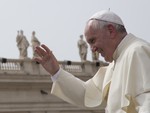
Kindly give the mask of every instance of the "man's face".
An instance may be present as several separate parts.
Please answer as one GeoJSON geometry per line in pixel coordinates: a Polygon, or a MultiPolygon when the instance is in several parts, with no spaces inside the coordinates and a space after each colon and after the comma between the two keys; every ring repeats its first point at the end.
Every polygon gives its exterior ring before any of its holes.
{"type": "Polygon", "coordinates": [[[91,27],[89,27],[87,26],[85,31],[85,35],[86,39],[90,46],[92,51],[94,52],[96,51],[100,53],[102,57],[104,57],[105,60],[109,62],[112,62],[113,58],[113,53],[114,51],[112,47],[113,47],[112,44],[111,40],[112,42],[112,40],[110,36],[111,34],[107,28],[103,28],[101,29],[95,30],[91,27]]]}

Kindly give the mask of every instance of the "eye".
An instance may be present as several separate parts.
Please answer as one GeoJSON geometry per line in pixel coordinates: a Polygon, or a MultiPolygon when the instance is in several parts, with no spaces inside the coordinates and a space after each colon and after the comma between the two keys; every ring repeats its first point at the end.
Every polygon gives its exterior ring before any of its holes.
{"type": "Polygon", "coordinates": [[[89,43],[92,44],[94,44],[95,40],[94,39],[90,39],[89,43]]]}

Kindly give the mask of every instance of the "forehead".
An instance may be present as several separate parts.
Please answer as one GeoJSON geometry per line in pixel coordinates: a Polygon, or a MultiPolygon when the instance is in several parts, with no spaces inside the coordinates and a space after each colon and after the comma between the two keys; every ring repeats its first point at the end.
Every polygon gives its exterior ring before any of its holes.
{"type": "Polygon", "coordinates": [[[85,36],[87,40],[90,38],[94,37],[97,33],[98,30],[94,29],[90,23],[87,23],[86,27],[85,28],[85,36]]]}
{"type": "Polygon", "coordinates": [[[91,22],[87,23],[86,27],[85,28],[85,36],[88,36],[95,33],[95,31],[90,23],[91,22]]]}

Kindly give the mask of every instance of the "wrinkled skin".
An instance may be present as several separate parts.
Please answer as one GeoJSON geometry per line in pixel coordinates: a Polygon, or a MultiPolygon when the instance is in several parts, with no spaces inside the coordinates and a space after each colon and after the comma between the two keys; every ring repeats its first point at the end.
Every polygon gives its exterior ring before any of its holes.
{"type": "Polygon", "coordinates": [[[45,45],[43,43],[41,46],[37,46],[35,50],[35,52],[40,56],[33,59],[38,62],[44,67],[46,71],[50,73],[52,75],[54,75],[59,69],[59,64],[57,60],[50,49],[45,45]]]}

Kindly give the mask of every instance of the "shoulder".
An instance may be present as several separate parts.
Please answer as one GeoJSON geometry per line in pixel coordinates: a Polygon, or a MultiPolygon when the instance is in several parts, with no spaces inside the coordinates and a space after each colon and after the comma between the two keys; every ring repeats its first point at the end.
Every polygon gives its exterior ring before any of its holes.
{"type": "Polygon", "coordinates": [[[150,43],[147,42],[141,39],[136,39],[133,43],[129,45],[127,49],[128,55],[135,55],[133,56],[140,55],[144,55],[146,52],[146,54],[150,54],[150,43]]]}

